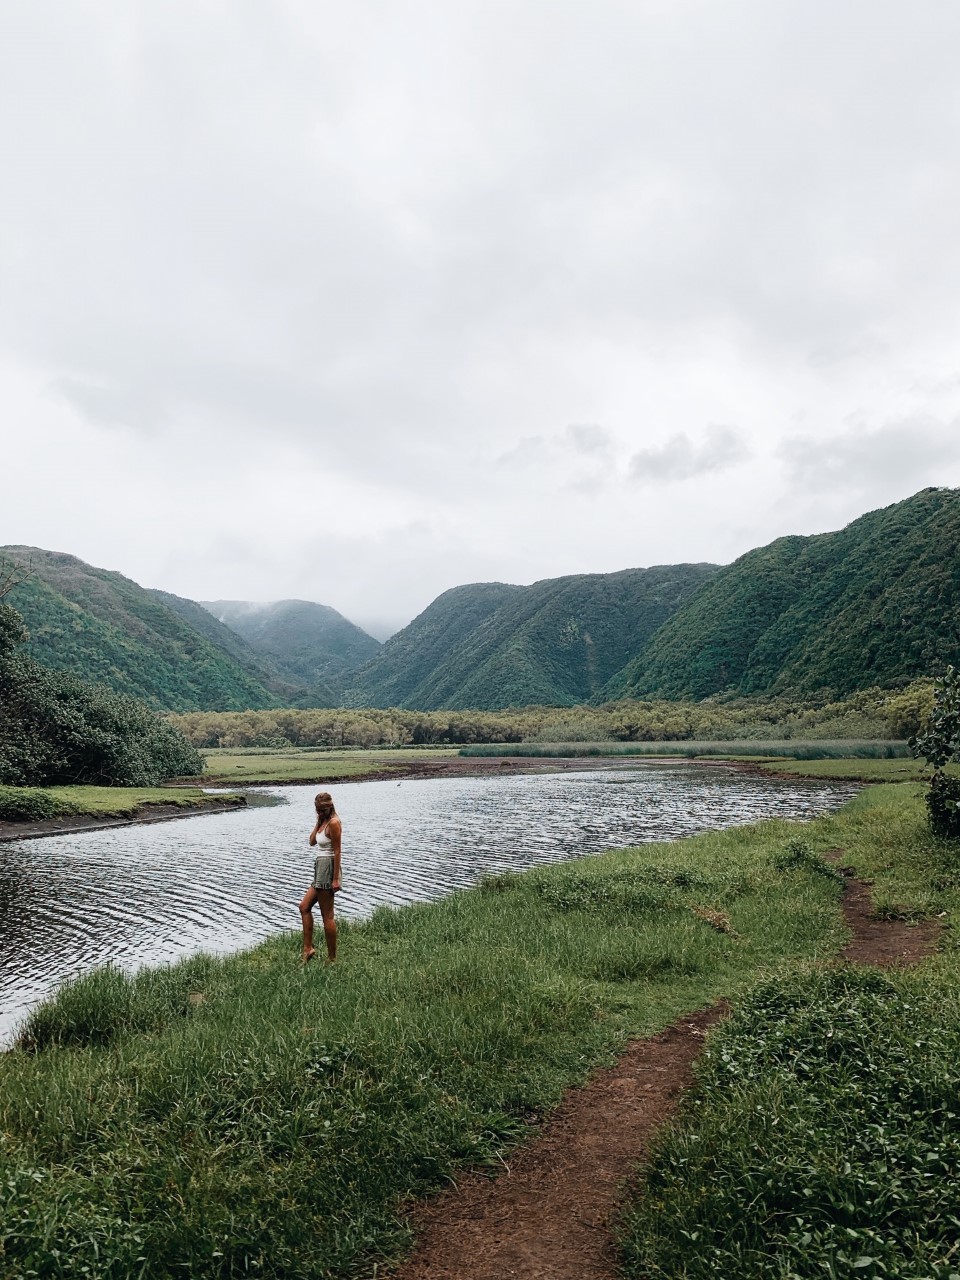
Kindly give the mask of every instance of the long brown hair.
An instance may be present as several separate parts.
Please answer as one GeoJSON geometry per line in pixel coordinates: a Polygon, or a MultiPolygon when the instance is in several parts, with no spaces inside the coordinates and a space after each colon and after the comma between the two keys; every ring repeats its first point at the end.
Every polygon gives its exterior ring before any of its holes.
{"type": "Polygon", "coordinates": [[[330,793],[326,792],[320,792],[315,797],[315,808],[319,822],[324,825],[330,821],[333,816],[337,816],[335,807],[330,793]]]}

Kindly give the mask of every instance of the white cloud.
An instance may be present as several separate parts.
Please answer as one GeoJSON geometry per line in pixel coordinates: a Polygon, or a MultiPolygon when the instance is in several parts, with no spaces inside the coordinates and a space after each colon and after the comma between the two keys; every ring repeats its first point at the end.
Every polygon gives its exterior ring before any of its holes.
{"type": "Polygon", "coordinates": [[[674,435],[662,445],[640,450],[630,458],[629,475],[634,481],[652,483],[674,483],[726,470],[746,460],[750,453],[747,444],[735,429],[723,426],[714,426],[707,429],[701,443],[694,443],[684,432],[674,435]]]}
{"type": "Polygon", "coordinates": [[[65,549],[154,585],[202,598],[310,596],[371,617],[408,617],[427,593],[476,576],[518,580],[655,562],[729,558],[780,533],[823,530],[926,483],[959,483],[960,462],[949,441],[960,415],[957,209],[960,9],[935,0],[765,3],[761,0],[596,3],[408,0],[320,7],[289,0],[259,7],[52,0],[46,5],[7,5],[0,57],[0,135],[6,187],[0,209],[0,417],[7,438],[0,540],[65,549]]]}

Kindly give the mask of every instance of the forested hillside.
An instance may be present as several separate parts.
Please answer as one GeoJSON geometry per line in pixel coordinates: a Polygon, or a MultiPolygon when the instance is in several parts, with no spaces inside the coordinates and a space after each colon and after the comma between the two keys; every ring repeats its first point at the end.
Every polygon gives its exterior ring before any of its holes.
{"type": "Polygon", "coordinates": [[[838,532],[802,537],[787,537],[750,552],[723,569],[661,629],[650,645],[607,685],[605,696],[612,698],[657,696],[702,698],[727,690],[749,695],[786,692],[843,694],[876,685],[885,686],[935,672],[946,663],[960,661],[960,490],[927,489],[900,503],[865,515],[838,532]]]}
{"type": "Polygon", "coordinates": [[[26,651],[43,665],[142,699],[155,708],[168,710],[265,708],[279,705],[282,700],[265,686],[265,672],[252,653],[245,661],[198,631],[153,594],[121,574],[96,568],[70,555],[22,546],[0,547],[0,554],[7,562],[30,568],[30,576],[11,591],[7,600],[22,615],[31,636],[26,651]]]}
{"type": "MultiPolygon", "coordinates": [[[[0,597],[0,785],[35,786],[83,783],[101,785],[154,785],[166,777],[200,773],[203,760],[177,729],[139,700],[81,681],[69,672],[54,670],[36,661],[26,651],[27,634],[21,615],[0,597]]],[[[0,573],[0,585],[8,595],[10,577],[0,573]]],[[[53,811],[40,809],[36,816],[51,816],[53,811]]]]}
{"type": "Polygon", "coordinates": [[[509,587],[503,584],[476,584],[445,593],[406,628],[386,643],[377,659],[359,673],[349,699],[356,706],[398,706],[414,709],[495,709],[536,704],[570,706],[587,701],[645,644],[667,618],[717,571],[713,565],[681,565],[543,580],[528,587],[509,587]]]}
{"type": "Polygon", "coordinates": [[[428,680],[460,642],[502,606],[522,595],[526,588],[502,583],[480,583],[452,588],[439,596],[408,625],[385,642],[376,656],[357,673],[346,693],[346,704],[354,706],[414,706],[417,688],[428,680]]]}
{"type": "Polygon", "coordinates": [[[216,619],[243,639],[277,675],[302,692],[295,698],[301,705],[322,706],[336,705],[343,680],[378,652],[381,644],[330,606],[302,600],[285,600],[268,604],[234,601],[202,602],[203,607],[216,619]]]}

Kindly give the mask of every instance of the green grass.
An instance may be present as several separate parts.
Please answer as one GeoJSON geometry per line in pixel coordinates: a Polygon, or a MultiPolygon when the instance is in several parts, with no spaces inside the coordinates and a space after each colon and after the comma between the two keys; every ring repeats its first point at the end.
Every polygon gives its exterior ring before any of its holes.
{"type": "Polygon", "coordinates": [[[265,785],[302,782],[316,783],[362,777],[373,772],[406,770],[413,764],[452,758],[458,753],[455,748],[421,748],[352,749],[348,750],[288,748],[270,749],[259,748],[237,749],[204,749],[205,768],[204,779],[207,783],[246,784],[257,782],[265,785]]]}
{"type": "Polygon", "coordinates": [[[737,757],[758,764],[765,772],[825,779],[871,782],[912,782],[924,778],[924,767],[922,762],[911,758],[885,759],[856,759],[846,758],[803,760],[768,760],[737,757]]]}
{"type": "Polygon", "coordinates": [[[615,1055],[629,1036],[649,1034],[722,994],[737,996],[761,974],[828,958],[842,942],[837,883],[806,866],[777,867],[800,824],[775,821],[496,879],[435,904],[377,911],[369,922],[342,926],[341,958],[336,967],[299,969],[295,935],[280,936],[245,956],[200,958],[131,979],[109,969],[84,978],[35,1011],[23,1031],[23,1048],[0,1058],[0,1273],[7,1275],[125,1277],[369,1276],[373,1261],[397,1256],[409,1242],[403,1198],[439,1187],[463,1166],[495,1165],[569,1085],[615,1055]],[[726,914],[732,931],[715,930],[694,909],[726,914]]]}
{"type": "Polygon", "coordinates": [[[503,756],[536,757],[623,756],[684,757],[692,759],[703,757],[742,757],[750,759],[781,757],[792,760],[877,759],[905,758],[909,753],[905,742],[878,740],[744,740],[706,741],[685,740],[664,742],[530,743],[477,744],[460,748],[460,755],[467,757],[503,756]]]}
{"type": "Polygon", "coordinates": [[[89,816],[107,819],[131,816],[143,807],[169,805],[185,808],[197,808],[221,804],[226,797],[222,794],[210,796],[197,787],[168,788],[73,786],[42,788],[0,787],[0,819],[28,821],[54,817],[89,816]]]}
{"type": "Polygon", "coordinates": [[[722,1275],[729,1280],[853,1276],[946,1280],[959,1274],[960,1226],[956,1190],[960,1176],[960,944],[952,924],[960,912],[960,850],[932,837],[924,822],[920,787],[887,787],[865,790],[841,815],[822,819],[808,828],[814,850],[837,846],[860,874],[873,880],[878,913],[904,918],[941,917],[946,925],[938,954],[913,971],[883,975],[862,968],[829,973],[809,969],[763,983],[739,1006],[733,1019],[712,1036],[698,1070],[698,1086],[676,1122],[663,1133],[638,1195],[623,1216],[623,1253],[626,1276],[691,1280],[722,1275]]]}

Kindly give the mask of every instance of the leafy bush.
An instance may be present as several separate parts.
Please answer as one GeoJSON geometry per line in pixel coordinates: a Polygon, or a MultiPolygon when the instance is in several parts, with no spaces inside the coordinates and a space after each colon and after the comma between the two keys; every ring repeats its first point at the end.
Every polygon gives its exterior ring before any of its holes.
{"type": "Polygon", "coordinates": [[[73,676],[43,667],[20,650],[25,633],[17,612],[0,603],[0,783],[25,787],[77,783],[109,785],[152,785],[169,776],[200,774],[203,760],[178,730],[136,699],[115,693],[102,686],[88,685],[73,676]]]}
{"type": "Polygon", "coordinates": [[[960,756],[960,671],[949,665],[943,676],[935,681],[933,709],[920,732],[910,739],[909,746],[915,756],[924,758],[934,769],[927,797],[927,807],[932,829],[938,836],[960,840],[960,781],[948,778],[944,771],[946,765],[960,756]]]}
{"type": "Polygon", "coordinates": [[[956,1202],[960,1130],[955,1068],[960,1050],[960,1013],[955,996],[918,980],[848,970],[773,981],[760,986],[710,1042],[698,1069],[699,1087],[680,1120],[662,1134],[648,1172],[644,1192],[625,1216],[623,1244],[627,1277],[675,1276],[693,1280],[721,1275],[730,1280],[775,1276],[791,1280],[854,1276],[947,1280],[958,1273],[951,1259],[960,1241],[956,1202]]]}
{"type": "Polygon", "coordinates": [[[69,811],[67,806],[46,792],[34,789],[0,786],[0,821],[39,821],[59,816],[69,811]]]}
{"type": "Polygon", "coordinates": [[[926,799],[926,803],[932,830],[938,836],[949,839],[960,839],[960,779],[949,777],[941,771],[937,771],[932,778],[926,799]]]}

